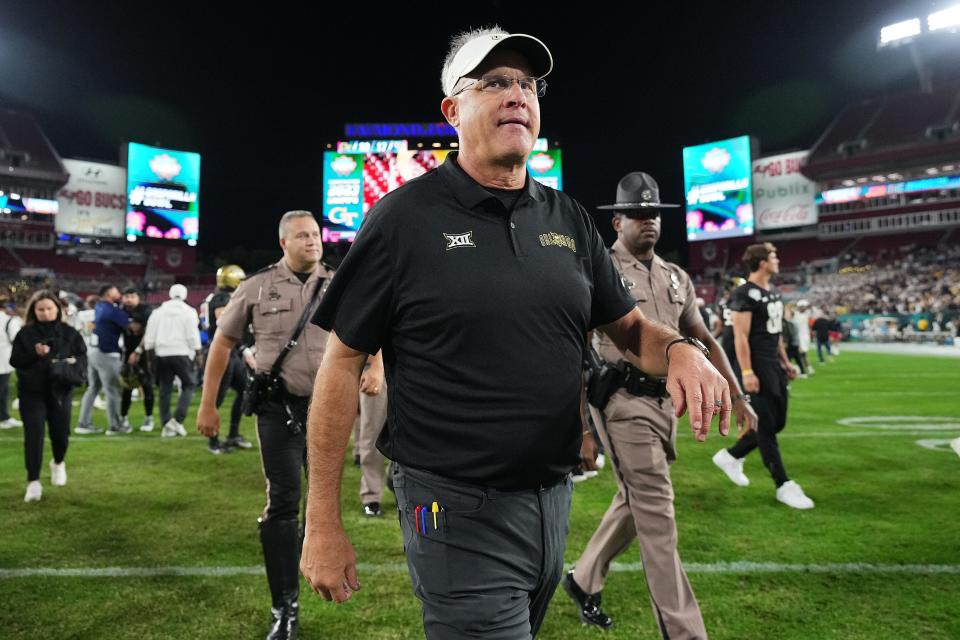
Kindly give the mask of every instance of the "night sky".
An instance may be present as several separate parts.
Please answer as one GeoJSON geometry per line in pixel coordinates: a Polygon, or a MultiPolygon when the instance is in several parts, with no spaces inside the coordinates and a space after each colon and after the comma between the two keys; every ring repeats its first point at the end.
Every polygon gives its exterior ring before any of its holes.
{"type": "MultiPolygon", "coordinates": [[[[450,34],[462,29],[498,23],[508,31],[535,34],[550,46],[556,64],[542,106],[542,136],[559,141],[564,151],[564,187],[589,209],[614,201],[617,180],[628,171],[646,170],[660,180],[662,201],[682,203],[681,147],[745,133],[758,137],[763,153],[810,147],[840,108],[849,102],[915,87],[915,75],[906,51],[876,51],[879,26],[952,4],[948,2],[871,2],[669,3],[676,8],[626,10],[618,4],[578,3],[579,12],[560,11],[558,3],[395,3],[393,8],[360,1],[346,5],[353,10],[286,8],[280,3],[259,3],[255,10],[222,11],[201,3],[5,3],[0,30],[0,99],[5,106],[32,112],[62,156],[117,162],[121,142],[131,140],[202,153],[200,252],[203,259],[276,246],[276,222],[282,211],[298,208],[322,211],[322,150],[341,138],[346,122],[440,122],[439,72],[450,34]]],[[[666,221],[660,253],[683,260],[685,249],[680,212],[666,221]]],[[[597,218],[608,227],[608,214],[597,218]]]]}

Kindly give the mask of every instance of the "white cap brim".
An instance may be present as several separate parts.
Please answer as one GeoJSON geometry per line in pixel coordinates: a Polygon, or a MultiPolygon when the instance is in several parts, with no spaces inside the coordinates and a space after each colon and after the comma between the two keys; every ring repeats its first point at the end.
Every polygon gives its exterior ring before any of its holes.
{"type": "Polygon", "coordinates": [[[525,57],[530,65],[530,74],[539,79],[548,75],[552,70],[553,64],[552,55],[544,43],[536,37],[525,34],[489,34],[472,39],[458,51],[444,74],[443,83],[445,94],[451,95],[459,79],[470,74],[479,66],[494,49],[501,48],[516,51],[525,57]]]}

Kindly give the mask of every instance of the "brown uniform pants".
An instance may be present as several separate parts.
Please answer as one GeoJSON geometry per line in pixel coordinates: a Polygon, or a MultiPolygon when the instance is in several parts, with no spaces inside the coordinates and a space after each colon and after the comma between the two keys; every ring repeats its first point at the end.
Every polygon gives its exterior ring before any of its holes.
{"type": "Polygon", "coordinates": [[[605,448],[617,475],[618,491],[583,553],[576,563],[574,579],[586,593],[596,593],[602,590],[612,560],[630,547],[634,539],[639,539],[642,562],[654,612],[664,638],[677,639],[708,638],[698,604],[683,568],[677,550],[677,534],[673,501],[674,494],[669,474],[669,464],[675,457],[673,445],[676,427],[671,400],[664,400],[661,407],[655,398],[628,396],[622,389],[612,398],[605,411],[605,421],[596,409],[590,408],[605,448]]]}
{"type": "Polygon", "coordinates": [[[361,505],[373,502],[381,503],[386,479],[385,458],[376,447],[376,441],[385,423],[387,412],[387,394],[385,381],[379,394],[371,396],[361,392],[359,396],[360,412],[356,451],[359,456],[361,470],[360,495],[361,505]]]}

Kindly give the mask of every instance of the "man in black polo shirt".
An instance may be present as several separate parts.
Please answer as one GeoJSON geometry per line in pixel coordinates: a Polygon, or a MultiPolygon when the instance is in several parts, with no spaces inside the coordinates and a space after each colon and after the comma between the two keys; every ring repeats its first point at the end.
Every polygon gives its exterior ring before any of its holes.
{"type": "Polygon", "coordinates": [[[444,67],[442,112],[459,134],[459,149],[439,168],[385,196],[370,213],[320,305],[314,321],[332,332],[313,392],[308,429],[310,485],[301,571],[323,598],[343,602],[358,588],[355,556],[340,519],[340,476],[357,401],[358,381],[365,359],[382,348],[390,392],[387,423],[377,445],[397,465],[393,477],[410,574],[428,638],[528,638],[536,634],[561,575],[571,491],[568,473],[579,461],[581,360],[587,331],[601,325],[620,347],[638,354],[647,372],[666,374],[680,414],[687,405],[699,440],[705,439],[713,413],[721,414],[721,431],[727,431],[730,407],[728,387],[698,347],[645,319],[622,284],[589,214],[569,196],[537,184],[526,172],[526,161],[539,132],[539,103],[553,59],[538,39],[492,28],[455,37],[444,67]]]}

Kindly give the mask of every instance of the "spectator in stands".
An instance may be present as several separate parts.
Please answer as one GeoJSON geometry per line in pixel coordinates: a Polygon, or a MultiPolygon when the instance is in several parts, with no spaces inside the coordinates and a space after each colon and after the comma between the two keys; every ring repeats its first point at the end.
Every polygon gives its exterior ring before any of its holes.
{"type": "Polygon", "coordinates": [[[0,296],[0,429],[8,429],[22,426],[22,422],[12,417],[9,412],[9,383],[13,368],[10,364],[10,357],[14,339],[21,327],[21,320],[14,312],[7,296],[0,296]]]}
{"type": "Polygon", "coordinates": [[[130,428],[128,416],[134,390],[142,387],[145,415],[144,421],[139,431],[150,432],[154,428],[152,411],[154,403],[153,380],[142,345],[145,329],[152,310],[150,306],[141,302],[139,291],[131,287],[124,290],[122,299],[123,309],[128,315],[130,322],[124,334],[125,382],[122,394],[121,414],[124,428],[130,428]]]}
{"type": "Polygon", "coordinates": [[[825,364],[824,351],[825,349],[827,356],[832,361],[830,342],[830,331],[831,323],[829,318],[824,314],[818,317],[814,322],[812,328],[817,340],[817,350],[819,362],[825,364]]]}
{"type": "Polygon", "coordinates": [[[17,334],[12,351],[11,362],[18,372],[18,393],[24,426],[25,459],[28,483],[24,500],[28,502],[41,500],[40,470],[43,455],[44,423],[48,425],[53,454],[51,462],[51,484],[62,487],[67,481],[65,461],[69,438],[70,413],[72,406],[72,385],[50,374],[53,362],[62,361],[85,368],[86,346],[78,332],[63,321],[64,317],[58,298],[50,291],[42,290],[35,293],[29,301],[23,329],[17,334]]]}
{"type": "Polygon", "coordinates": [[[128,315],[117,306],[121,296],[118,289],[115,285],[103,285],[100,290],[100,298],[95,307],[93,336],[91,338],[92,345],[88,352],[88,387],[83,397],[78,424],[75,430],[77,434],[95,434],[104,432],[92,424],[92,412],[95,399],[102,388],[105,392],[107,399],[107,410],[109,425],[107,435],[123,434],[131,432],[129,428],[124,428],[120,414],[121,402],[120,376],[122,364],[119,340],[129,323],[128,315]]]}
{"type": "Polygon", "coordinates": [[[183,425],[197,384],[197,378],[194,360],[201,347],[199,328],[199,317],[196,311],[185,302],[188,294],[187,288],[181,284],[174,284],[169,291],[170,298],[151,314],[147,323],[143,347],[148,351],[154,351],[156,356],[159,391],[160,417],[163,424],[162,437],[187,436],[183,425]],[[180,395],[174,414],[170,410],[174,377],[180,381],[180,395]]]}

